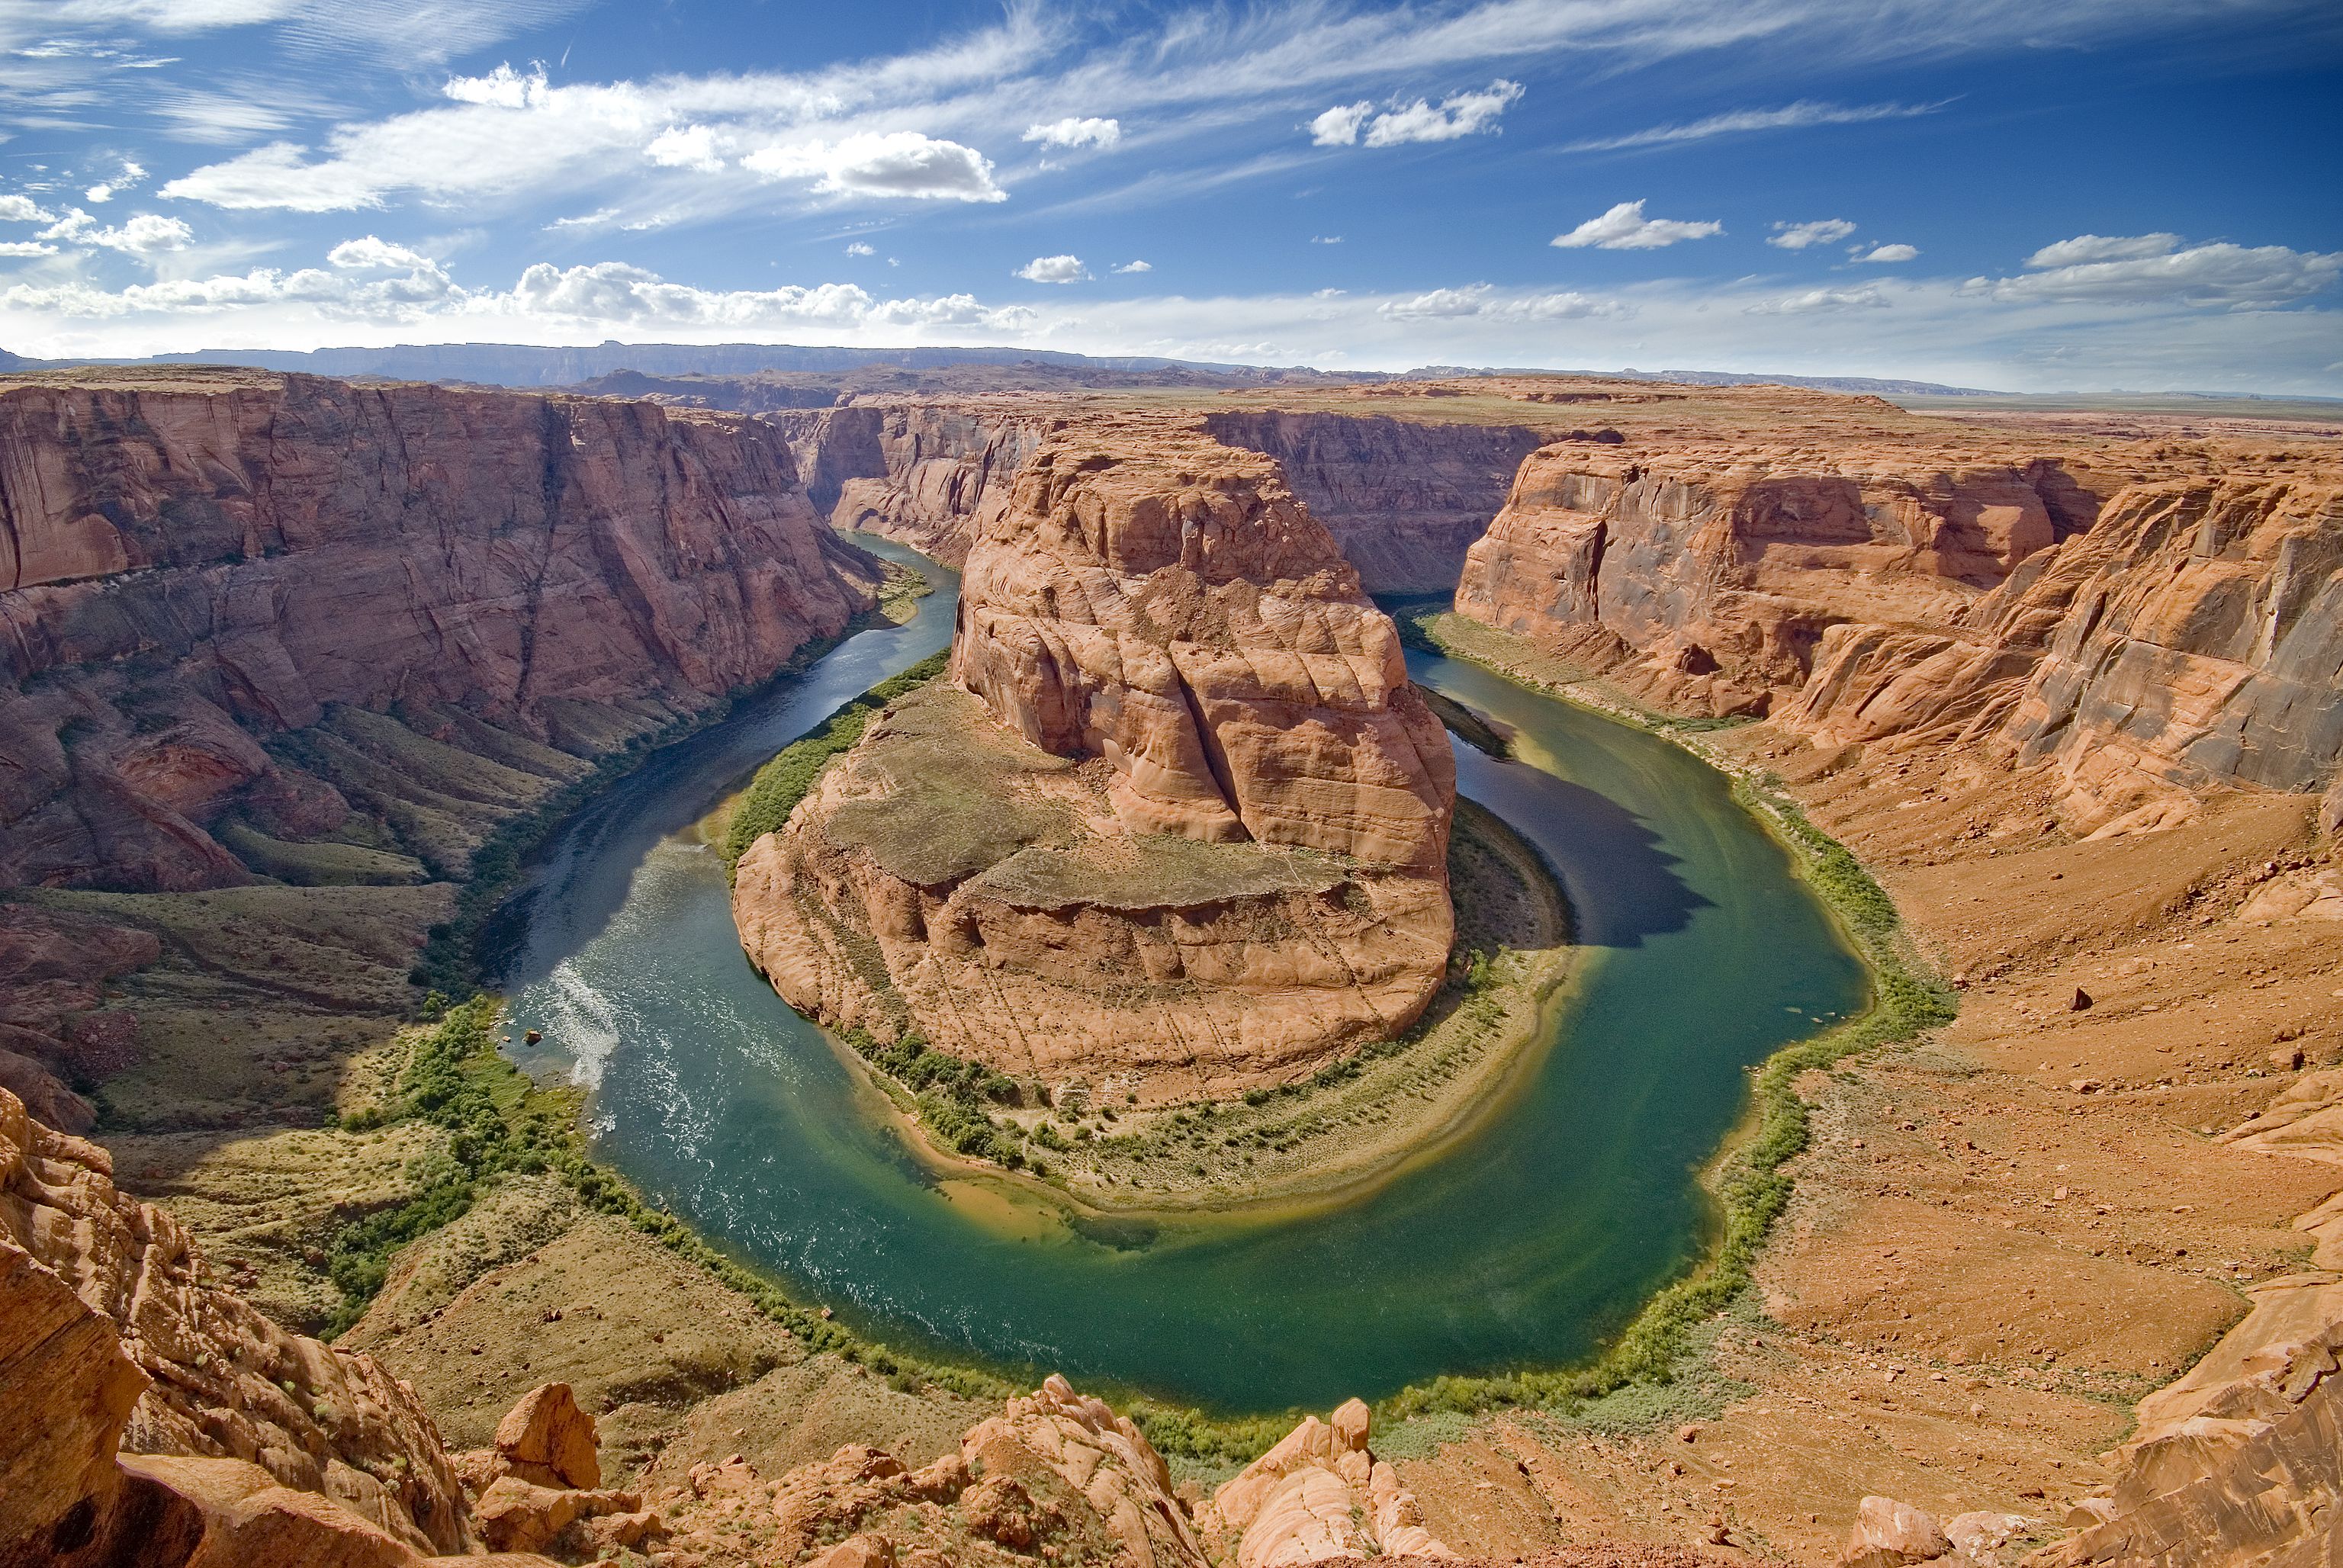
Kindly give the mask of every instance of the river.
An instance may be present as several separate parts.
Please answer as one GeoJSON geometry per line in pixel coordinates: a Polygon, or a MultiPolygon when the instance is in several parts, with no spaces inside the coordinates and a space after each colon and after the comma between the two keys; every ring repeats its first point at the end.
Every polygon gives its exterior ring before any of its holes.
{"type": "Polygon", "coordinates": [[[936,1175],[877,1114],[869,1085],[748,966],[733,928],[721,859],[693,827],[769,756],[845,700],[949,642],[957,577],[884,543],[873,548],[926,571],[938,589],[907,627],[860,632],[812,668],[622,779],[558,833],[499,930],[514,1036],[542,1030],[541,1046],[511,1049],[529,1070],[586,1084],[595,1153],[709,1237],[871,1336],[900,1346],[1069,1374],[1081,1386],[1134,1389],[1227,1412],[1326,1407],[1355,1393],[1373,1399],[1437,1374],[1564,1363],[1590,1352],[1710,1240],[1715,1215],[1694,1177],[1746,1107],[1746,1067],[1864,1003],[1865,973],[1778,845],[1731,801],[1724,777],[1664,739],[1518,687],[1473,665],[1412,653],[1413,677],[1513,729],[1515,760],[1496,760],[1457,742],[1460,787],[1536,845],[1564,881],[1584,951],[1519,1085],[1466,1139],[1333,1211],[1151,1224],[1068,1226],[1050,1205],[936,1175]]]}

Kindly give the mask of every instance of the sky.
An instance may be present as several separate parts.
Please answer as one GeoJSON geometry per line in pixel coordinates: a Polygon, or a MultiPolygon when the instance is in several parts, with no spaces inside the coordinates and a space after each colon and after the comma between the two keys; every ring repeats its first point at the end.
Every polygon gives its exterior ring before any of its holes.
{"type": "Polygon", "coordinates": [[[0,0],[0,347],[37,357],[454,341],[993,345],[1362,370],[1451,365],[1878,376],[2022,391],[2183,389],[2343,396],[2343,15],[2333,0],[1467,0],[1217,5],[882,0],[0,0]]]}

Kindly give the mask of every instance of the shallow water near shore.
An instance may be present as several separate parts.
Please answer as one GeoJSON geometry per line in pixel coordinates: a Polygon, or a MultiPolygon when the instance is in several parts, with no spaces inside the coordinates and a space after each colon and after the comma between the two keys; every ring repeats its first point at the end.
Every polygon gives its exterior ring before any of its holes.
{"type": "Polygon", "coordinates": [[[544,1043],[512,1050],[529,1070],[588,1084],[595,1153],[714,1240],[884,1342],[1136,1389],[1232,1412],[1328,1406],[1355,1393],[1372,1399],[1438,1374],[1569,1362],[1594,1350],[1706,1242],[1711,1208],[1694,1178],[1746,1106],[1746,1067],[1863,1004],[1865,974],[1779,846],[1730,800],[1725,779],[1664,739],[1522,689],[1474,665],[1411,653],[1412,675],[1513,730],[1514,761],[1457,747],[1460,787],[1537,846],[1562,878],[1584,951],[1523,1080],[1466,1137],[1339,1207],[1182,1220],[1078,1221],[1000,1184],[933,1169],[904,1144],[870,1086],[749,968],[738,945],[720,857],[692,828],[758,765],[840,703],[949,642],[957,577],[883,543],[878,552],[925,569],[939,588],[907,627],[859,633],[815,667],[623,779],[558,833],[498,931],[516,1042],[533,1027],[544,1043]]]}

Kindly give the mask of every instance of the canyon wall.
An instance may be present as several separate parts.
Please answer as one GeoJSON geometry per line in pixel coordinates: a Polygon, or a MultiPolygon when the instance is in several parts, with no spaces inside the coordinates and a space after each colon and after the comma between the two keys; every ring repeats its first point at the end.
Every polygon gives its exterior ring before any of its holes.
{"type": "Polygon", "coordinates": [[[2065,812],[2078,828],[2156,819],[2191,792],[2229,782],[2313,792],[2331,786],[2343,761],[2342,488],[2333,461],[2230,448],[2124,447],[2050,455],[1887,447],[1837,456],[1755,443],[1698,449],[1547,447],[1524,463],[1504,512],[1472,551],[1455,604],[1460,614],[1529,637],[1645,699],[1701,712],[1765,714],[1824,743],[1974,741],[2015,765],[2055,764],[2065,812]]]}
{"type": "Polygon", "coordinates": [[[1457,581],[1469,547],[1481,537],[1503,504],[1521,462],[1555,436],[1523,426],[1422,422],[1312,412],[1235,411],[1208,415],[1202,425],[1217,440],[1273,457],[1313,516],[1327,528],[1371,593],[1447,593],[1457,581]]]}
{"type": "MultiPolygon", "coordinates": [[[[0,648],[12,685],[0,695],[0,884],[178,890],[250,881],[254,868],[208,829],[229,818],[266,842],[308,841],[341,829],[351,815],[347,791],[282,743],[287,735],[342,725],[332,750],[397,749],[415,735],[518,777],[490,790],[524,799],[588,755],[772,675],[806,642],[839,632],[870,599],[872,568],[819,526],[778,434],[752,421],[622,403],[224,372],[156,373],[65,382],[18,379],[0,395],[0,648]]],[[[443,768],[436,799],[476,797],[480,782],[443,768]]]]}
{"type": "Polygon", "coordinates": [[[963,403],[865,402],[812,412],[767,416],[789,442],[810,502],[835,528],[876,533],[956,568],[964,561],[975,536],[975,520],[990,492],[1008,486],[1055,419],[1035,409],[1032,400],[972,399],[963,403]]]}
{"type": "Polygon", "coordinates": [[[967,565],[950,687],[903,700],[823,780],[781,833],[761,839],[740,862],[734,908],[750,957],[794,1006],[894,1039],[910,1031],[1004,1070],[1065,1082],[1087,1073],[1129,1074],[1135,1088],[1228,1094],[1403,1027],[1419,1013],[1443,975],[1453,925],[1444,875],[1454,768],[1444,733],[1407,681],[1397,633],[1269,458],[1214,444],[1187,423],[1093,422],[1052,434],[991,503],[967,565]]]}

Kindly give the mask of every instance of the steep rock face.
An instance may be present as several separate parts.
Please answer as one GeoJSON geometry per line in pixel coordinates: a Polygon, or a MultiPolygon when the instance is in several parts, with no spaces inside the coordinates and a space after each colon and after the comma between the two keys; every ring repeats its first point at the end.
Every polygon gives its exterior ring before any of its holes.
{"type": "Polygon", "coordinates": [[[2040,554],[1943,630],[1858,626],[1835,627],[1825,638],[1811,682],[1785,717],[1791,725],[1833,739],[1972,738],[2016,764],[2053,766],[2067,814],[2083,826],[2163,820],[2188,793],[2232,783],[2317,793],[2343,777],[2343,487],[2328,473],[2242,464],[2206,477],[2141,483],[2117,493],[2093,530],[2040,554]]]}
{"type": "Polygon", "coordinates": [[[1011,728],[1052,754],[1104,757],[1113,770],[1108,790],[1127,831],[1297,845],[1438,873],[1453,797],[1453,762],[1441,727],[1409,685],[1396,628],[1369,602],[1327,533],[1292,496],[1273,463],[1172,430],[1067,435],[1045,446],[1021,473],[1012,501],[990,515],[966,568],[951,673],[1011,728]]]}
{"type": "Polygon", "coordinates": [[[2108,479],[2051,460],[1983,460],[1929,452],[1846,454],[1762,446],[1649,450],[1568,445],[1547,447],[1523,463],[1503,511],[1469,554],[1455,603],[1460,614],[1628,668],[1639,686],[1664,699],[1721,712],[1764,711],[1775,696],[1803,685],[1824,630],[1840,622],[1944,623],[2034,554],[2091,525],[2108,479]]]}
{"type": "Polygon", "coordinates": [[[795,1006],[893,1040],[911,1032],[1001,1070],[1065,1084],[1099,1073],[1134,1091],[1228,1094],[1281,1077],[1413,1021],[1441,980],[1453,929],[1444,873],[1454,769],[1444,734],[1407,683],[1395,631],[1267,459],[1212,444],[1187,427],[1140,424],[1053,436],[1025,466],[968,560],[950,686],[905,698],[823,779],[784,830],[753,845],[738,868],[735,916],[749,957],[795,1006]]]}
{"type": "Polygon", "coordinates": [[[1056,420],[1009,404],[978,400],[966,405],[868,402],[808,413],[769,416],[788,440],[813,507],[836,528],[870,532],[902,543],[948,565],[960,566],[974,541],[976,518],[990,492],[1012,485],[1017,471],[1056,420]]]}
{"type": "Polygon", "coordinates": [[[753,422],[627,404],[222,372],[10,385],[0,397],[0,651],[13,681],[0,706],[0,882],[179,890],[236,884],[252,875],[206,828],[228,811],[282,839],[334,831],[349,811],[339,790],[275,757],[261,742],[317,724],[337,709],[449,705],[529,737],[551,737],[566,706],[645,704],[679,711],[770,675],[807,640],[839,631],[867,600],[869,583],[811,515],[778,435],[753,422]]]}
{"type": "Polygon", "coordinates": [[[1526,427],[1403,421],[1381,416],[1361,417],[1336,414],[1233,411],[1207,415],[1202,426],[1219,441],[1274,457],[1313,516],[1327,528],[1369,591],[1379,593],[1446,592],[1459,580],[1468,549],[1499,512],[1523,459],[1554,437],[1526,427]]]}
{"type": "MultiPolygon", "coordinates": [[[[104,1150],[34,1121],[15,1096],[0,1090],[0,1241],[56,1278],[110,1328],[107,1337],[146,1385],[127,1412],[119,1443],[125,1452],[230,1458],[256,1464],[284,1487],[331,1496],[417,1551],[458,1552],[468,1541],[464,1499],[437,1431],[412,1392],[367,1355],[351,1355],[280,1328],[239,1296],[212,1281],[190,1237],[171,1216],[116,1191],[104,1150]]],[[[114,1376],[99,1379],[91,1399],[103,1409],[123,1385],[114,1376]]]]}
{"type": "Polygon", "coordinates": [[[1293,1432],[1218,1490],[1197,1521],[1199,1532],[1224,1550],[1218,1554],[1236,1568],[1300,1568],[1305,1564],[1379,1557],[1453,1559],[1458,1554],[1429,1533],[1415,1495],[1401,1483],[1391,1465],[1375,1458],[1369,1447],[1371,1415],[1364,1402],[1353,1399],[1322,1422],[1307,1416],[1293,1432]]]}

